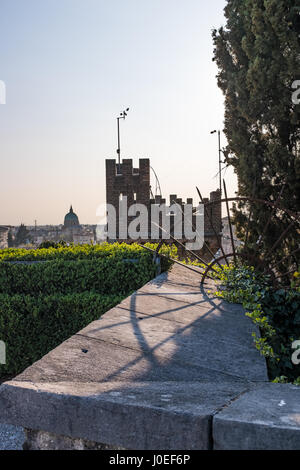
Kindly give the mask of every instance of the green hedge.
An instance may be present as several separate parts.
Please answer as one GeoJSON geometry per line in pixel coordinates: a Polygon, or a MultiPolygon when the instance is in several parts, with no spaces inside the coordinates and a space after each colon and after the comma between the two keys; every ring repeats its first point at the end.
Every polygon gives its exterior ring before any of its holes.
{"type": "Polygon", "coordinates": [[[20,293],[28,295],[37,294],[45,294],[47,295],[59,293],[64,294],[75,292],[93,291],[101,294],[118,294],[127,295],[143,285],[155,276],[156,268],[149,257],[143,257],[136,263],[128,262],[118,258],[101,258],[93,260],[88,260],[66,261],[62,260],[41,262],[33,264],[24,264],[0,263],[0,293],[8,293],[15,294],[20,293]]]}
{"type": "Polygon", "coordinates": [[[121,301],[123,296],[103,295],[87,292],[78,294],[74,293],[67,295],[33,296],[16,294],[17,295],[0,294],[0,322],[1,340],[6,343],[6,357],[7,361],[5,365],[0,365],[0,376],[10,375],[18,373],[84,327],[121,301]]]}
{"type": "MultiPolygon", "coordinates": [[[[105,258],[132,259],[141,258],[152,259],[152,254],[136,243],[129,244],[123,243],[116,243],[112,244],[108,243],[103,243],[99,245],[64,246],[36,249],[24,249],[12,248],[0,250],[0,261],[35,261],[58,260],[69,260],[105,258]]],[[[172,256],[176,256],[177,250],[175,246],[163,245],[160,252],[164,254],[168,254],[172,256]]],[[[155,249],[158,245],[146,243],[146,246],[155,249]]],[[[167,267],[168,261],[164,262],[164,266],[167,267]]]]}

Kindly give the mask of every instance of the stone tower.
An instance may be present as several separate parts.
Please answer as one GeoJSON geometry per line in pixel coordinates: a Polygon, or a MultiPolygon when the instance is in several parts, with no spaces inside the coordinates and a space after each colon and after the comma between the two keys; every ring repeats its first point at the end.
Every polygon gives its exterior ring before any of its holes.
{"type": "MultiPolygon", "coordinates": [[[[145,205],[149,210],[150,204],[150,160],[146,158],[142,159],[139,159],[139,168],[133,168],[133,163],[132,159],[123,159],[120,165],[117,164],[115,159],[106,159],[106,198],[107,204],[110,204],[115,207],[117,220],[116,234],[119,234],[119,201],[126,195],[128,208],[135,203],[145,205]]],[[[130,221],[130,220],[127,221],[127,225],[130,221]]]]}
{"type": "Polygon", "coordinates": [[[215,231],[219,234],[222,232],[221,208],[220,200],[221,198],[221,193],[219,189],[210,193],[210,198],[204,198],[203,201],[207,206],[207,210],[209,214],[208,218],[205,213],[205,235],[208,237],[214,237],[215,231]],[[213,227],[210,221],[212,221],[213,227]]]}

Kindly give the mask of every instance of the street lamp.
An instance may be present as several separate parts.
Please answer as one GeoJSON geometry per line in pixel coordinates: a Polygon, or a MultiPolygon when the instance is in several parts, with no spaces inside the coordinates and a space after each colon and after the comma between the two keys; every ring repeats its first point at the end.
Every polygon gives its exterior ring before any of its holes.
{"type": "Polygon", "coordinates": [[[219,130],[214,130],[209,133],[212,134],[218,133],[218,145],[219,163],[219,180],[220,196],[221,198],[222,192],[222,179],[221,175],[222,171],[221,165],[222,167],[221,152],[222,154],[221,145],[221,131],[219,130]]]}
{"type": "Polygon", "coordinates": [[[129,108],[128,108],[120,113],[120,116],[117,117],[117,126],[118,144],[117,154],[118,156],[118,167],[120,170],[120,158],[121,154],[120,143],[120,130],[119,123],[120,119],[124,119],[127,117],[127,113],[129,110],[129,108]]]}

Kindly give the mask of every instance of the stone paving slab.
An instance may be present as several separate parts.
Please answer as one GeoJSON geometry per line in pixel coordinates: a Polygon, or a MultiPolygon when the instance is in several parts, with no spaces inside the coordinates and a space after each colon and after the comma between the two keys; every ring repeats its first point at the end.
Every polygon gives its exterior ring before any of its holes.
{"type": "Polygon", "coordinates": [[[195,301],[194,297],[190,298],[190,303],[177,299],[172,299],[159,295],[155,297],[155,302],[153,302],[153,294],[148,295],[144,290],[141,294],[138,292],[122,302],[114,311],[122,309],[129,311],[132,321],[136,318],[147,316],[171,322],[180,323],[186,327],[197,328],[203,331],[207,331],[222,336],[226,336],[227,340],[236,340],[241,344],[241,333],[245,344],[253,346],[253,340],[250,335],[254,331],[253,322],[249,319],[245,319],[245,311],[242,306],[233,305],[239,309],[234,310],[230,310],[230,305],[226,303],[227,310],[218,305],[206,304],[202,302],[195,301]]]}
{"type": "Polygon", "coordinates": [[[98,321],[92,323],[81,331],[81,335],[132,349],[147,354],[154,366],[156,361],[160,362],[160,358],[165,358],[169,372],[176,363],[184,363],[188,365],[201,366],[214,371],[249,380],[267,380],[266,371],[261,366],[261,357],[259,353],[253,346],[253,340],[250,332],[246,330],[247,337],[243,330],[236,328],[236,324],[228,322],[228,327],[222,331],[220,327],[214,329],[213,324],[207,328],[194,327],[193,323],[189,325],[182,325],[176,322],[163,320],[159,317],[137,317],[129,312],[124,316],[125,311],[120,309],[120,315],[112,317],[108,315],[98,321]],[[236,335],[232,338],[231,331],[237,331],[236,335]],[[251,360],[251,368],[248,369],[248,365],[251,360]]]}
{"type": "Polygon", "coordinates": [[[210,318],[223,319],[225,324],[227,320],[241,322],[244,326],[254,326],[250,320],[247,322],[244,317],[245,311],[241,305],[234,304],[230,304],[221,299],[217,298],[206,300],[201,292],[188,292],[176,290],[176,293],[172,293],[169,289],[160,290],[155,294],[152,286],[147,285],[142,291],[138,291],[121,302],[118,307],[150,315],[159,315],[166,319],[187,323],[195,319],[195,313],[201,318],[206,318],[209,314],[210,318]],[[193,306],[192,315],[190,315],[190,310],[193,306]],[[173,301],[177,303],[176,309],[173,301]],[[171,314],[168,319],[168,313],[171,314]]]}
{"type": "Polygon", "coordinates": [[[224,380],[241,381],[245,382],[245,379],[240,379],[217,370],[209,368],[202,364],[196,365],[185,363],[182,357],[176,360],[166,355],[150,354],[92,338],[77,334],[49,353],[17,377],[15,381],[45,382],[80,381],[93,383],[114,380],[127,382],[142,381],[214,381],[219,382],[224,380]]]}
{"type": "Polygon", "coordinates": [[[253,351],[253,340],[251,336],[253,329],[251,322],[244,324],[240,318],[227,318],[219,317],[207,312],[203,315],[199,315],[199,310],[194,307],[187,304],[183,311],[181,306],[175,309],[164,310],[161,306],[161,302],[157,301],[155,307],[161,308],[157,313],[145,314],[139,311],[129,310],[119,307],[114,308],[111,313],[98,320],[93,322],[81,331],[80,334],[112,342],[119,340],[118,344],[128,341],[127,345],[138,349],[142,346],[145,351],[148,351],[146,346],[154,342],[154,346],[160,347],[159,337],[156,342],[156,336],[161,334],[166,336],[166,346],[173,339],[175,343],[183,338],[187,344],[204,340],[223,342],[225,344],[229,342],[237,347],[253,351]],[[242,330],[236,326],[240,324],[246,327],[242,330]],[[136,345],[131,345],[132,341],[136,345]]]}
{"type": "Polygon", "coordinates": [[[0,389],[1,418],[12,421],[28,428],[50,432],[75,438],[84,438],[92,441],[108,443],[113,446],[121,446],[127,449],[156,449],[204,450],[212,448],[211,433],[211,423],[213,414],[235,397],[247,389],[246,385],[235,383],[186,383],[163,382],[129,383],[111,382],[104,384],[67,382],[57,383],[36,383],[12,381],[3,385],[0,389]]]}
{"type": "Polygon", "coordinates": [[[300,387],[287,384],[277,384],[270,383],[261,385],[242,395],[227,407],[226,407],[214,417],[213,426],[214,449],[218,450],[224,450],[228,449],[239,450],[300,450],[300,387]]]}
{"type": "MultiPolygon", "coordinates": [[[[226,301],[214,295],[214,291],[216,291],[216,285],[206,284],[204,286],[200,286],[196,289],[193,285],[189,288],[185,285],[181,285],[178,283],[170,282],[166,277],[164,282],[162,282],[163,278],[158,278],[144,286],[143,291],[137,291],[143,295],[159,297],[180,302],[192,303],[203,309],[217,309],[221,312],[226,311],[228,315],[242,312],[244,308],[239,304],[230,304],[226,301]],[[155,287],[155,292],[153,291],[153,287],[155,287]]],[[[122,305],[127,303],[129,299],[126,299],[121,302],[122,305]]]]}

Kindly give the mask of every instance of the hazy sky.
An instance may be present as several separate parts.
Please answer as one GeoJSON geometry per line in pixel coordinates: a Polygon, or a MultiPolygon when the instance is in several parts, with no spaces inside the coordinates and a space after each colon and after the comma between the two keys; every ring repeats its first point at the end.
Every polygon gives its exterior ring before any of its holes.
{"type": "MultiPolygon", "coordinates": [[[[123,158],[133,158],[137,166],[138,158],[150,157],[152,165],[159,176],[164,197],[176,192],[180,197],[196,197],[195,185],[199,186],[205,196],[218,186],[217,136],[209,132],[223,126],[223,96],[217,86],[215,76],[217,71],[212,59],[213,46],[210,31],[224,23],[223,12],[225,0],[92,0],[0,0],[0,79],[5,81],[7,89],[7,105],[0,105],[0,145],[1,151],[0,224],[33,224],[36,218],[38,224],[60,224],[71,203],[81,223],[97,223],[96,209],[105,199],[105,158],[116,158],[116,118],[121,110],[130,107],[127,121],[121,122],[123,158]]],[[[227,170],[226,177],[230,195],[236,190],[236,179],[231,170],[227,170]]]]}

